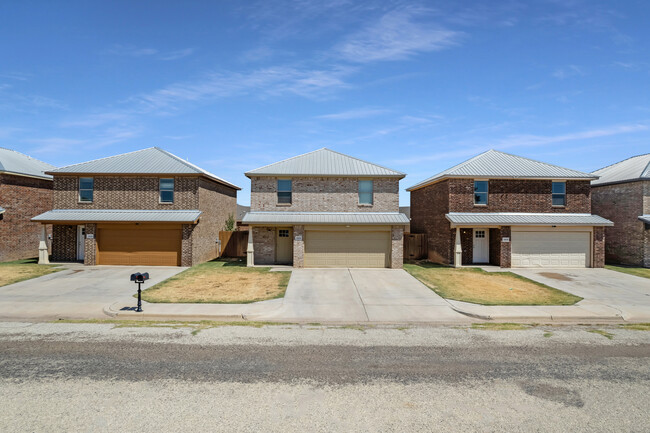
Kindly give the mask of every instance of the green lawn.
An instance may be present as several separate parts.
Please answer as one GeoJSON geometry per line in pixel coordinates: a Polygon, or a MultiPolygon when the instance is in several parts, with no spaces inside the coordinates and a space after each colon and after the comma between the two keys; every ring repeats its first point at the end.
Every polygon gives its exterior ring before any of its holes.
{"type": "Polygon", "coordinates": [[[55,265],[38,265],[38,259],[26,259],[17,261],[5,262],[0,263],[0,286],[3,286],[30,279],[57,272],[62,269],[56,267],[55,265]]]}
{"type": "Polygon", "coordinates": [[[405,264],[404,269],[442,297],[449,299],[474,303],[484,305],[572,305],[581,300],[582,298],[525,278],[510,272],[486,272],[478,268],[456,268],[424,262],[420,262],[413,264],[405,264]]]}
{"type": "Polygon", "coordinates": [[[270,267],[246,267],[245,260],[237,260],[215,260],[198,265],[184,271],[142,292],[142,299],[148,302],[159,303],[248,303],[283,297],[286,290],[291,272],[270,272],[270,267]]]}
{"type": "Polygon", "coordinates": [[[606,265],[605,268],[611,270],[646,278],[650,278],[650,268],[638,267],[627,266],[615,265],[606,265]]]}

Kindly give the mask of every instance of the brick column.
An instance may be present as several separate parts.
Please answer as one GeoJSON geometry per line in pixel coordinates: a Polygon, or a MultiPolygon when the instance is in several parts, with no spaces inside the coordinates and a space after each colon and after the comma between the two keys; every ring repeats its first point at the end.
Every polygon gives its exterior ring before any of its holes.
{"type": "Polygon", "coordinates": [[[605,232],[604,227],[593,227],[593,268],[603,268],[605,264],[605,232]]]}
{"type": "Polygon", "coordinates": [[[403,252],[404,248],[403,244],[404,226],[392,226],[391,231],[391,263],[390,267],[394,269],[399,269],[403,268],[403,252]]]}
{"type": "Polygon", "coordinates": [[[293,267],[300,268],[304,267],[304,225],[297,225],[293,227],[293,267]]]}
{"type": "Polygon", "coordinates": [[[503,268],[511,268],[511,246],[512,242],[511,235],[511,226],[503,226],[500,228],[501,236],[501,242],[500,265],[503,268]],[[505,237],[509,238],[509,242],[504,242],[503,239],[505,237]]]}
{"type": "Polygon", "coordinates": [[[84,264],[92,266],[96,265],[96,224],[92,223],[86,223],[85,226],[85,230],[86,236],[84,240],[84,264]]]}
{"type": "Polygon", "coordinates": [[[193,264],[193,253],[192,236],[194,225],[190,224],[183,224],[182,229],[182,236],[181,259],[181,266],[187,267],[191,267],[193,264]]]}

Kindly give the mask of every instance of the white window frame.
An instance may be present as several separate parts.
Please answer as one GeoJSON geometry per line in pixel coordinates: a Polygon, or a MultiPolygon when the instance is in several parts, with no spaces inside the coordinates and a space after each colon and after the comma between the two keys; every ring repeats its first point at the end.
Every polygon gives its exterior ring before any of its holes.
{"type": "Polygon", "coordinates": [[[78,182],[78,202],[81,203],[93,203],[94,201],[94,177],[79,177],[78,182]],[[92,183],[92,187],[90,188],[83,188],[81,187],[82,179],[90,179],[92,183]],[[90,200],[86,200],[82,199],[82,191],[90,191],[91,195],[91,196],[90,200]]]}
{"type": "Polygon", "coordinates": [[[361,206],[372,206],[374,203],[374,181],[371,179],[359,179],[358,182],[358,204],[361,206]],[[370,182],[370,191],[363,191],[362,193],[361,188],[362,182],[370,182]],[[363,194],[370,194],[370,201],[368,202],[362,202],[361,198],[363,194]]]}
{"type": "Polygon", "coordinates": [[[474,179],[473,182],[473,202],[474,206],[487,206],[489,202],[489,180],[487,179],[474,179]],[[476,194],[477,196],[476,187],[476,182],[485,182],[486,188],[485,192],[480,192],[477,194],[485,194],[485,203],[477,203],[476,200],[476,194]]]}
{"type": "Polygon", "coordinates": [[[159,203],[162,204],[173,204],[175,199],[175,178],[160,178],[159,181],[159,203]],[[162,184],[163,179],[164,180],[171,180],[172,182],[172,186],[171,190],[167,188],[163,189],[162,184]],[[163,195],[163,191],[166,192],[170,192],[170,190],[172,194],[172,198],[171,201],[164,201],[162,197],[163,195]]]}

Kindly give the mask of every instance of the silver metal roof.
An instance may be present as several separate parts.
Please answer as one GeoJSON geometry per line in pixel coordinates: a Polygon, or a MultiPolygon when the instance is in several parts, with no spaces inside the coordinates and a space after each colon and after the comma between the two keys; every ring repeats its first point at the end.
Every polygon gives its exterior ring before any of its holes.
{"type": "Polygon", "coordinates": [[[650,224],[650,214],[648,215],[642,215],[637,218],[647,224],[650,224]]]}
{"type": "Polygon", "coordinates": [[[247,177],[254,176],[360,176],[383,177],[398,177],[403,178],[405,174],[397,171],[330,150],[331,149],[323,148],[312,152],[297,156],[244,173],[247,177]]]}
{"type": "Polygon", "coordinates": [[[148,174],[200,174],[236,189],[242,189],[237,186],[171,153],[156,147],[146,149],[99,159],[63,167],[48,171],[52,174],[148,174]]]}
{"type": "Polygon", "coordinates": [[[575,226],[613,226],[614,224],[610,221],[597,215],[573,213],[447,213],[446,218],[454,225],[502,225],[506,226],[517,225],[517,226],[540,225],[575,226]]]}
{"type": "Polygon", "coordinates": [[[587,180],[596,179],[595,175],[561,167],[498,151],[494,150],[489,150],[470,159],[433,176],[408,188],[407,191],[411,191],[445,178],[454,177],[514,178],[567,179],[583,179],[587,180]]]}
{"type": "Polygon", "coordinates": [[[596,180],[592,181],[593,186],[614,183],[627,182],[641,180],[650,180],[650,153],[629,158],[612,165],[599,169],[592,173],[600,177],[596,180]]]}
{"type": "Polygon", "coordinates": [[[409,219],[403,214],[396,212],[292,212],[248,212],[244,217],[242,222],[246,224],[270,224],[274,225],[281,224],[332,224],[339,225],[343,224],[348,225],[406,225],[410,223],[409,219]]]}
{"type": "Polygon", "coordinates": [[[53,177],[44,173],[57,168],[52,165],[33,158],[29,156],[13,150],[4,148],[0,148],[0,173],[5,172],[9,174],[23,175],[51,180],[53,177]]]}
{"type": "Polygon", "coordinates": [[[250,206],[246,206],[238,204],[237,205],[237,212],[236,219],[237,221],[241,221],[246,213],[250,211],[250,206]]]}
{"type": "Polygon", "coordinates": [[[190,223],[195,222],[202,213],[200,210],[132,210],[110,209],[103,210],[87,209],[56,209],[43,213],[31,219],[35,222],[55,222],[59,221],[72,222],[160,222],[190,223]]]}
{"type": "Polygon", "coordinates": [[[4,213],[5,211],[5,209],[1,207],[0,208],[0,214],[4,213]]]}

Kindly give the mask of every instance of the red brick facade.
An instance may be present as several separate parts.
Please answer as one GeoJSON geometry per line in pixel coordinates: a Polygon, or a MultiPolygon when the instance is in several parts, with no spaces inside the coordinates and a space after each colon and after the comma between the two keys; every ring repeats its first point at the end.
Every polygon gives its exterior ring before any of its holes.
{"type": "MultiPolygon", "coordinates": [[[[455,233],[445,215],[451,212],[474,212],[478,213],[501,212],[544,213],[591,213],[591,190],[590,181],[584,180],[566,181],[566,206],[552,206],[552,180],[500,179],[489,179],[487,205],[474,205],[474,179],[451,178],[411,191],[411,232],[416,233],[427,233],[428,257],[431,261],[452,265],[454,257],[455,233]]],[[[511,267],[511,242],[502,242],[503,237],[509,238],[511,234],[511,227],[489,228],[490,263],[504,267],[511,267]]],[[[462,264],[469,264],[473,262],[473,236],[471,228],[461,228],[462,264]]],[[[603,267],[597,251],[605,242],[594,231],[594,267],[603,267]]]]}
{"type": "MultiPolygon", "coordinates": [[[[53,184],[52,180],[32,178],[24,176],[1,174],[0,179],[0,206],[6,210],[0,223],[0,262],[38,257],[39,252],[38,248],[42,228],[41,224],[31,222],[31,218],[52,209],[52,190],[53,184]]],[[[51,233],[51,227],[48,227],[48,233],[51,233]]]]}
{"type": "MultiPolygon", "coordinates": [[[[218,236],[230,214],[236,215],[236,190],[207,178],[196,176],[167,176],[174,177],[174,203],[159,203],[159,179],[165,176],[94,176],[93,203],[83,203],[78,201],[78,176],[54,176],[54,209],[108,209],[201,210],[202,214],[197,225],[187,224],[178,227],[182,230],[181,259],[181,266],[190,266],[213,259],[218,256],[217,245],[218,236]]],[[[76,226],[57,226],[54,231],[53,260],[76,260],[76,226]]],[[[96,238],[85,240],[85,264],[95,265],[96,238]]],[[[86,223],[86,233],[94,229],[94,225],[86,223]]]]}
{"type": "Polygon", "coordinates": [[[596,186],[592,187],[592,208],[594,213],[614,222],[614,226],[605,228],[605,234],[607,241],[605,245],[605,261],[611,263],[650,267],[650,229],[637,217],[650,214],[650,181],[637,181],[624,183],[596,186]]]}

